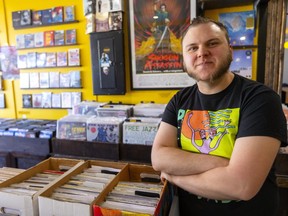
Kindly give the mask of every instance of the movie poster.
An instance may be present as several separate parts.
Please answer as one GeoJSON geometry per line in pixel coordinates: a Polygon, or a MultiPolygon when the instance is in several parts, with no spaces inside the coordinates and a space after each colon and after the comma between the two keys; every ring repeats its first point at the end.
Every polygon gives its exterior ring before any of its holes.
{"type": "Polygon", "coordinates": [[[19,74],[19,70],[17,66],[17,52],[16,47],[12,46],[4,46],[0,47],[0,61],[1,67],[3,74],[3,79],[19,79],[20,75],[19,74]]]}
{"type": "Polygon", "coordinates": [[[148,89],[171,88],[180,88],[188,86],[196,82],[183,71],[182,64],[183,63],[181,41],[182,34],[188,27],[192,16],[194,16],[196,10],[194,4],[189,0],[145,0],[129,0],[130,30],[132,70],[132,89],[148,89]]]}

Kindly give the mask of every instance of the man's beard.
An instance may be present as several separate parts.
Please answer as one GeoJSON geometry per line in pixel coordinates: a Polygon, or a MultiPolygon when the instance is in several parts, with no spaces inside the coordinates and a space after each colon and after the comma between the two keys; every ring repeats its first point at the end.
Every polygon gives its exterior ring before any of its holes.
{"type": "MultiPolygon", "coordinates": [[[[210,75],[210,83],[212,83],[220,78],[226,73],[228,72],[230,66],[233,59],[232,56],[232,55],[229,51],[229,54],[227,54],[227,58],[222,62],[219,68],[217,68],[215,72],[210,75]]],[[[189,76],[197,81],[197,82],[201,80],[198,75],[198,74],[191,70],[189,72],[186,66],[185,62],[183,62],[183,68],[189,76]]]]}

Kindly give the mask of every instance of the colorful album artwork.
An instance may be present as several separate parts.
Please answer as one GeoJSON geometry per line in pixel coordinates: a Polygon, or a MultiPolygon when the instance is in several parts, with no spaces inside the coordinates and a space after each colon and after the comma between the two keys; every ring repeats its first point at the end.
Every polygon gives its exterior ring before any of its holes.
{"type": "Polygon", "coordinates": [[[233,60],[231,64],[230,69],[232,72],[240,75],[250,79],[252,78],[252,50],[234,50],[233,53],[233,60]]]}
{"type": "Polygon", "coordinates": [[[242,12],[222,13],[219,14],[219,21],[223,23],[227,28],[230,40],[231,45],[234,46],[253,45],[254,35],[255,26],[254,25],[254,11],[246,11],[242,12]]]}

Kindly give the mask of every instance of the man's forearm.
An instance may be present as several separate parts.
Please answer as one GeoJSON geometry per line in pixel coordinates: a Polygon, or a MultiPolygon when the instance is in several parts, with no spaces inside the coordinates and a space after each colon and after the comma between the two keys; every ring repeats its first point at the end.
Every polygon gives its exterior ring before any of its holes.
{"type": "Polygon", "coordinates": [[[162,147],[156,151],[152,152],[152,162],[154,169],[163,172],[173,175],[189,175],[198,174],[214,168],[228,165],[229,161],[230,160],[220,157],[195,153],[193,153],[176,148],[168,147],[162,147]]]}

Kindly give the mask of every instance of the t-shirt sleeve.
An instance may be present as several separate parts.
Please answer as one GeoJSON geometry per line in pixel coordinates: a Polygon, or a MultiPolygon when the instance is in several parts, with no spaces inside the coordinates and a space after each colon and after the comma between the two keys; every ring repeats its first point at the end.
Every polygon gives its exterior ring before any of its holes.
{"type": "Polygon", "coordinates": [[[240,112],[240,117],[239,128],[238,132],[237,137],[254,136],[270,136],[275,138],[279,140],[283,143],[287,143],[287,128],[286,119],[282,107],[280,97],[276,93],[271,90],[263,90],[259,91],[252,96],[246,97],[248,98],[242,105],[240,112]]]}

